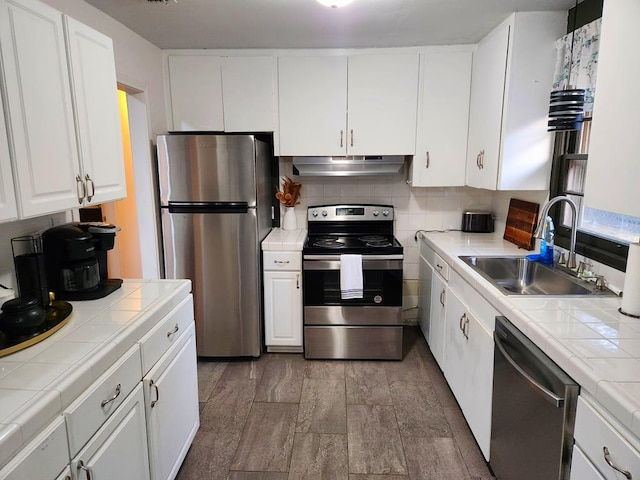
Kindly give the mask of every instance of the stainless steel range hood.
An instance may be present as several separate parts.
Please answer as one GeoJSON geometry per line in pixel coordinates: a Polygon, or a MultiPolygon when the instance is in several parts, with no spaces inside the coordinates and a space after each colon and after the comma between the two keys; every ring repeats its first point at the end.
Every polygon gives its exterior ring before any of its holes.
{"type": "Polygon", "coordinates": [[[322,157],[293,157],[293,164],[299,176],[357,176],[380,175],[394,175],[399,173],[405,161],[405,156],[399,155],[392,156],[357,156],[335,157],[326,156],[322,157]]]}

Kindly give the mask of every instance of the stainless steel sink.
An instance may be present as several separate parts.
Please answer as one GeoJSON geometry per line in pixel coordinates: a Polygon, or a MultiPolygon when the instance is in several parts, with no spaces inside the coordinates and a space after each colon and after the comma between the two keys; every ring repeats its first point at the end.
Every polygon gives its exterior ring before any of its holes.
{"type": "Polygon", "coordinates": [[[616,295],[607,289],[597,290],[592,282],[587,282],[562,271],[558,268],[551,268],[523,257],[495,257],[473,256],[460,256],[459,258],[469,265],[487,280],[508,295],[567,296],[616,295]]]}

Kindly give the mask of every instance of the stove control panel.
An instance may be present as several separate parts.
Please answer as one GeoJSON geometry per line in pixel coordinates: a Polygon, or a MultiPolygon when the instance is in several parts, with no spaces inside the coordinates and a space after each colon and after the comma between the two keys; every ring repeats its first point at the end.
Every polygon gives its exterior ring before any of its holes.
{"type": "Polygon", "coordinates": [[[393,212],[393,206],[387,205],[322,205],[320,206],[312,206],[308,207],[308,220],[313,222],[320,221],[392,221],[394,217],[393,212]]]}

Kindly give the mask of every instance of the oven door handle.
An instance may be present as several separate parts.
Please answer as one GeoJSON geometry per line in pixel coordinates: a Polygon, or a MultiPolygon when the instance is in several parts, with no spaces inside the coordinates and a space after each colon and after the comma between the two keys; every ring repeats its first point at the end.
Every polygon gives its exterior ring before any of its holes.
{"type": "MultiPolygon", "coordinates": [[[[362,268],[364,271],[371,270],[402,270],[403,266],[402,260],[389,260],[371,259],[363,258],[362,264],[362,268]]],[[[326,271],[328,270],[339,271],[341,267],[340,259],[330,260],[325,257],[321,260],[309,260],[305,258],[303,265],[303,269],[308,271],[311,270],[322,270],[326,271]]]]}

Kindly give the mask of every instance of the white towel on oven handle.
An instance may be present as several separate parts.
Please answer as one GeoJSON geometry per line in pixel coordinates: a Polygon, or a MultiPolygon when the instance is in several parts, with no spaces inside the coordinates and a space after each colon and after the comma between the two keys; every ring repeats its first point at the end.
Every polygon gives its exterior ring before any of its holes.
{"type": "Polygon", "coordinates": [[[362,259],[362,255],[356,254],[344,254],[340,256],[340,279],[341,299],[352,299],[363,298],[363,282],[362,259]]]}

